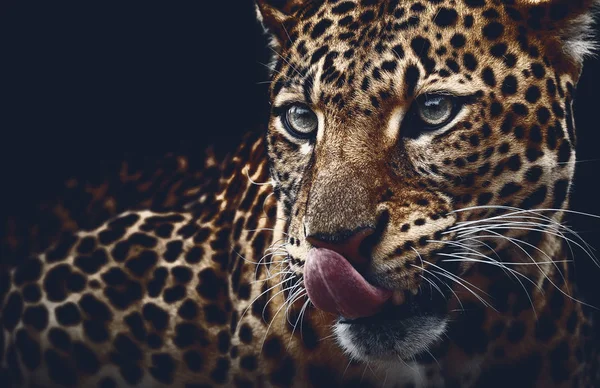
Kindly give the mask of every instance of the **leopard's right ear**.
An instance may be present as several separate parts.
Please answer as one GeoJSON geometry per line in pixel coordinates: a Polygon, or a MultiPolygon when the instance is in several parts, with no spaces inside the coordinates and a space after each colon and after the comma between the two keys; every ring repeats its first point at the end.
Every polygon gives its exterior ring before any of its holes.
{"type": "Polygon", "coordinates": [[[598,51],[597,30],[595,24],[595,17],[600,7],[600,0],[511,0],[513,10],[518,10],[519,16],[527,22],[528,29],[544,39],[547,44],[554,44],[553,54],[565,56],[576,68],[580,69],[585,58],[594,54],[598,51]]]}
{"type": "Polygon", "coordinates": [[[290,39],[288,32],[295,19],[295,15],[304,7],[308,4],[314,2],[311,0],[256,0],[257,17],[265,29],[273,38],[272,44],[280,48],[286,40],[290,39]]]}

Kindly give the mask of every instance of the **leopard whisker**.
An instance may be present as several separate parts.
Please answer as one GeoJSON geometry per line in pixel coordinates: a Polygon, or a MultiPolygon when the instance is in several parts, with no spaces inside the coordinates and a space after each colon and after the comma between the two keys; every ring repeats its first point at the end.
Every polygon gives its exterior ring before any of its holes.
{"type": "Polygon", "coordinates": [[[354,360],[355,359],[351,356],[347,358],[349,358],[349,361],[342,375],[342,379],[344,378],[350,366],[354,360]]]}
{"type": "Polygon", "coordinates": [[[238,322],[242,322],[241,321],[247,312],[258,299],[259,299],[265,294],[277,287],[284,284],[287,280],[285,279],[281,281],[262,292],[249,303],[249,304],[244,310],[240,316],[238,322]]]}
{"type": "Polygon", "coordinates": [[[466,262],[479,263],[491,265],[496,266],[508,272],[513,275],[525,292],[530,303],[534,314],[537,320],[537,312],[534,305],[533,300],[531,296],[521,280],[519,279],[519,275],[520,276],[526,279],[530,282],[536,287],[541,290],[541,287],[539,286],[529,278],[523,274],[515,270],[509,268],[505,266],[501,263],[494,261],[489,261],[477,259],[463,257],[460,255],[442,254],[438,255],[442,255],[455,258],[450,260],[441,260],[444,262],[466,262]]]}
{"type": "Polygon", "coordinates": [[[321,338],[320,337],[319,342],[325,341],[336,337],[336,335],[337,334],[333,333],[329,335],[321,338]]]}
{"type": "MultiPolygon", "coordinates": [[[[544,276],[544,277],[550,281],[552,285],[555,285],[549,278],[546,272],[542,270],[539,263],[520,245],[516,241],[520,242],[536,250],[546,257],[548,261],[552,262],[552,258],[549,257],[547,253],[540,249],[536,246],[532,244],[519,239],[506,236],[492,230],[488,229],[484,229],[481,231],[485,231],[493,235],[476,236],[474,237],[481,238],[498,238],[503,239],[510,242],[517,247],[526,254],[534,265],[537,266],[540,271],[544,276]]],[[[559,272],[563,280],[565,280],[561,270],[555,265],[555,267],[559,272]]]]}
{"type": "Polygon", "coordinates": [[[254,284],[266,282],[278,277],[280,277],[283,275],[291,274],[294,272],[290,271],[281,271],[283,272],[278,272],[269,277],[264,279],[256,280],[253,281],[249,284],[254,284]]]}
{"type": "MultiPolygon", "coordinates": [[[[486,238],[491,238],[495,237],[498,238],[502,238],[508,240],[523,251],[534,263],[535,261],[527,251],[517,243],[514,240],[518,241],[539,251],[547,257],[551,261],[547,254],[534,245],[519,239],[510,238],[502,235],[498,233],[491,231],[487,231],[496,235],[494,236],[480,236],[486,238]]],[[[577,299],[566,293],[551,280],[543,270],[539,268],[542,273],[552,286],[569,299],[573,301],[594,309],[599,311],[600,309],[594,306],[577,299]]],[[[559,271],[563,280],[564,280],[563,273],[559,271]]],[[[539,264],[535,263],[534,265],[536,265],[539,267],[539,264]]]]}
{"type": "Polygon", "coordinates": [[[362,384],[363,381],[368,367],[369,366],[369,362],[367,361],[365,364],[365,366],[362,374],[361,377],[360,383],[362,384]]]}
{"type": "Polygon", "coordinates": [[[274,253],[263,256],[258,262],[255,262],[247,259],[240,256],[240,258],[245,262],[250,265],[259,266],[263,265],[264,266],[268,266],[273,264],[280,263],[285,261],[285,259],[278,260],[264,261],[266,258],[270,257],[287,256],[287,253],[276,252],[274,253]]]}
{"type": "Polygon", "coordinates": [[[577,164],[581,163],[585,163],[600,162],[600,159],[583,159],[581,160],[575,160],[564,162],[559,162],[556,164],[560,165],[577,164]]]}
{"type": "MultiPolygon", "coordinates": [[[[570,228],[550,217],[538,213],[536,209],[528,210],[513,207],[499,206],[487,206],[484,208],[493,208],[505,210],[515,210],[515,212],[496,216],[485,219],[460,222],[459,225],[465,225],[483,222],[488,222],[495,219],[514,218],[545,220],[560,228],[565,229],[568,233],[572,234],[576,237],[590,250],[596,250],[588,244],[579,234],[570,228]],[[515,216],[515,214],[523,214],[526,213],[534,213],[536,217],[531,216],[515,216]]],[[[582,215],[586,215],[594,217],[600,217],[591,214],[581,213],[582,215]]],[[[553,211],[557,209],[552,209],[553,211]]]]}
{"type": "MultiPolygon", "coordinates": [[[[300,334],[302,338],[302,325],[304,314],[310,302],[311,301],[307,299],[304,303],[300,311],[297,319],[293,327],[292,333],[290,335],[290,339],[288,344],[288,348],[290,346],[293,339],[293,337],[298,325],[299,322],[300,324],[300,334]]],[[[308,294],[305,294],[301,296],[305,296],[308,294]]]]}
{"type": "Polygon", "coordinates": [[[294,298],[296,298],[296,296],[304,291],[303,285],[300,283],[302,283],[302,279],[298,279],[294,285],[294,291],[291,291],[290,294],[285,302],[291,305],[295,302],[294,298]]]}
{"type": "Polygon", "coordinates": [[[440,294],[444,299],[445,297],[445,296],[439,287],[433,282],[425,277],[421,274],[420,275],[422,279],[430,284],[430,287],[435,288],[440,294]]]}
{"type": "Polygon", "coordinates": [[[283,255],[287,255],[288,253],[287,248],[287,244],[281,244],[279,245],[274,245],[266,249],[265,250],[263,253],[277,253],[283,255]]]}
{"type": "Polygon", "coordinates": [[[467,285],[469,285],[489,297],[491,296],[476,286],[469,282],[453,274],[447,270],[433,263],[429,262],[427,263],[435,268],[436,268],[440,271],[431,271],[437,274],[445,277],[460,285],[468,291],[480,301],[485,306],[497,311],[493,306],[482,297],[474,291],[467,285]]]}
{"type": "MultiPolygon", "coordinates": [[[[306,77],[284,57],[278,52],[271,47],[268,48],[275,53],[278,56],[295,72],[302,79],[304,79],[306,77]]],[[[312,82],[309,81],[310,86],[314,86],[312,82]]]]}
{"type": "MultiPolygon", "coordinates": [[[[445,245],[449,245],[453,247],[457,247],[461,249],[465,249],[471,253],[464,252],[463,254],[473,254],[484,259],[486,259],[493,262],[500,263],[500,261],[493,259],[471,247],[461,241],[446,241],[430,240],[431,242],[444,244],[445,245]]],[[[497,257],[500,259],[499,255],[487,244],[479,240],[470,240],[472,241],[476,241],[491,249],[497,257]]],[[[500,266],[504,270],[502,271],[511,270],[500,266]]],[[[442,252],[440,255],[444,255],[442,252]]]]}
{"type": "MultiPolygon", "coordinates": [[[[466,249],[474,254],[478,255],[478,256],[490,259],[492,259],[487,256],[473,248],[468,246],[468,245],[462,243],[462,241],[450,241],[432,240],[428,240],[428,242],[433,243],[439,243],[445,245],[449,245],[455,247],[461,248],[462,249],[466,249]]],[[[485,245],[489,248],[489,245],[488,245],[483,242],[477,240],[473,240],[479,242],[485,245]]],[[[496,255],[498,257],[499,257],[497,253],[496,252],[492,250],[496,255]]]]}
{"type": "Polygon", "coordinates": [[[291,81],[293,80],[287,76],[287,75],[280,71],[275,70],[271,65],[263,63],[263,62],[258,61],[256,62],[265,67],[271,72],[275,74],[277,74],[283,77],[284,78],[286,78],[291,81]]]}
{"type": "Polygon", "coordinates": [[[507,222],[497,221],[493,221],[488,224],[484,224],[483,226],[472,226],[464,228],[458,231],[459,236],[471,234],[473,233],[468,233],[474,230],[476,231],[480,228],[486,228],[484,227],[493,228],[509,227],[516,226],[521,226],[540,227],[533,229],[522,229],[522,230],[543,232],[551,234],[556,237],[559,237],[568,241],[576,245],[587,253],[586,249],[574,240],[570,239],[557,229],[551,226],[544,224],[532,222],[516,221],[507,222]]]}
{"type": "MultiPolygon", "coordinates": [[[[255,281],[258,281],[257,276],[258,278],[258,270],[260,266],[261,265],[265,265],[267,270],[268,275],[271,276],[270,269],[271,265],[273,264],[277,264],[282,265],[288,261],[285,258],[281,260],[271,260],[270,262],[266,263],[262,263],[262,261],[270,255],[264,255],[261,259],[256,262],[251,261],[242,256],[240,253],[235,250],[233,250],[240,259],[249,264],[257,266],[254,273],[254,277],[255,281]]],[[[283,253],[282,255],[279,256],[283,256],[283,253]]]]}
{"type": "Polygon", "coordinates": [[[439,271],[432,271],[432,272],[444,277],[460,285],[464,288],[470,293],[485,306],[491,308],[495,310],[492,306],[479,295],[461,282],[459,281],[457,277],[453,277],[449,275],[439,271]]]}
{"type": "Polygon", "coordinates": [[[471,230],[468,228],[463,231],[459,232],[459,237],[479,232],[481,230],[511,230],[536,231],[560,238],[566,242],[574,258],[574,254],[571,245],[572,244],[581,249],[596,265],[600,267],[600,264],[594,254],[576,241],[566,236],[561,232],[541,224],[521,222],[509,222],[511,223],[494,224],[476,228],[471,230]],[[528,228],[520,225],[528,225],[532,227],[528,228]],[[540,228],[533,227],[535,226],[539,226],[540,228]]]}
{"type": "MultiPolygon", "coordinates": [[[[503,265],[510,266],[534,266],[537,264],[536,263],[519,263],[505,262],[501,264],[503,265]]],[[[539,264],[543,264],[564,263],[571,263],[574,261],[572,260],[558,260],[560,261],[544,262],[537,262],[538,265],[539,264]]],[[[460,254],[464,254],[466,255],[471,254],[467,252],[463,252],[460,254]]],[[[451,260],[443,260],[447,262],[453,261],[451,260]]],[[[438,255],[442,255],[440,252],[438,255]]]]}
{"type": "Polygon", "coordinates": [[[491,296],[478,287],[471,283],[463,279],[461,279],[456,275],[446,269],[443,268],[433,263],[429,262],[426,262],[432,267],[436,268],[444,273],[449,275],[455,278],[457,278],[463,281],[477,290],[483,293],[487,296],[491,296]]]}
{"type": "Polygon", "coordinates": [[[474,210],[490,209],[509,210],[513,211],[512,213],[490,217],[486,219],[468,221],[464,221],[458,224],[461,226],[477,223],[486,222],[496,219],[500,219],[509,217],[514,218],[515,215],[528,213],[532,213],[536,215],[535,220],[540,218],[544,219],[560,228],[565,229],[568,233],[572,234],[580,240],[590,250],[596,250],[588,244],[577,232],[558,222],[554,219],[543,214],[545,212],[564,213],[590,217],[600,219],[600,216],[589,213],[582,212],[565,209],[555,209],[551,208],[533,209],[528,210],[514,207],[486,205],[487,206],[481,206],[469,207],[452,211],[448,214],[474,210]]]}
{"type": "MultiPolygon", "coordinates": [[[[259,353],[262,353],[266,340],[267,337],[271,327],[277,316],[286,305],[285,303],[282,303],[275,313],[268,326],[266,330],[264,335],[259,353]]],[[[264,320],[264,315],[263,318],[264,320]]]]}
{"type": "MultiPolygon", "coordinates": [[[[259,232],[264,231],[275,232],[279,232],[287,236],[288,236],[288,234],[282,231],[272,228],[258,228],[256,229],[244,229],[245,231],[252,232],[259,232]]],[[[288,244],[284,244],[282,245],[286,245],[288,244]]],[[[281,241],[281,240],[282,239],[278,240],[281,241]]]]}
{"type": "MultiPolygon", "coordinates": [[[[236,250],[233,250],[233,251],[240,259],[249,264],[254,265],[261,265],[261,261],[266,257],[268,257],[268,255],[266,255],[262,257],[257,261],[253,261],[246,258],[242,255],[236,250]]],[[[287,252],[286,253],[287,255],[287,252]]]]}
{"type": "Polygon", "coordinates": [[[300,299],[303,295],[302,295],[305,291],[303,286],[300,284],[302,280],[303,279],[299,279],[294,286],[294,290],[290,292],[288,297],[285,302],[286,302],[287,306],[286,311],[286,316],[288,319],[288,323],[293,324],[289,319],[289,314],[290,308],[292,308],[296,301],[300,299]]]}
{"type": "MultiPolygon", "coordinates": [[[[500,225],[493,225],[486,228],[478,228],[482,231],[493,233],[496,235],[500,235],[505,237],[507,241],[513,241],[512,237],[505,236],[492,231],[495,230],[513,230],[536,231],[552,235],[556,237],[560,237],[566,239],[567,243],[572,240],[565,237],[566,236],[555,235],[545,230],[540,230],[536,228],[528,228],[518,227],[512,226],[512,227],[500,225]]],[[[534,245],[518,239],[515,240],[521,241],[528,246],[535,249],[541,253],[551,262],[562,278],[563,282],[567,283],[562,272],[556,263],[543,251],[534,245]]],[[[539,264],[539,262],[536,262],[528,253],[528,255],[532,261],[539,264]]],[[[572,243],[578,244],[574,242],[572,243]]]]}
{"type": "Polygon", "coordinates": [[[420,376],[420,372],[419,372],[412,367],[404,360],[399,356],[401,355],[397,355],[398,359],[400,360],[402,364],[412,371],[420,376]]]}
{"type": "Polygon", "coordinates": [[[385,375],[383,382],[381,386],[381,388],[385,388],[385,384],[387,383],[388,373],[387,369],[385,375]]]}
{"type": "Polygon", "coordinates": [[[249,174],[249,168],[250,167],[246,166],[243,171],[245,174],[249,182],[254,185],[259,186],[274,186],[274,182],[273,179],[269,179],[269,181],[262,183],[257,182],[252,179],[249,174]]]}
{"type": "Polygon", "coordinates": [[[287,304],[286,312],[286,316],[288,320],[288,323],[293,326],[295,324],[294,323],[290,321],[290,310],[297,301],[308,295],[304,289],[299,289],[295,294],[294,298],[290,300],[287,304]]]}
{"type": "Polygon", "coordinates": [[[451,286],[441,279],[434,273],[422,267],[416,266],[412,264],[410,265],[414,267],[420,269],[425,273],[429,274],[435,278],[441,283],[447,287],[456,298],[459,304],[464,311],[464,306],[462,302],[456,293],[452,288],[451,286]]]}
{"type": "MultiPolygon", "coordinates": [[[[420,254],[414,247],[411,247],[414,252],[416,253],[418,258],[419,258],[421,265],[421,267],[418,267],[411,264],[414,267],[418,268],[424,272],[428,272],[424,267],[424,262],[421,255],[420,254]]],[[[420,275],[422,279],[426,280],[430,285],[430,287],[434,287],[439,291],[443,298],[445,298],[445,296],[439,287],[433,282],[425,277],[421,274],[418,275],[420,275]]],[[[452,291],[450,287],[448,288],[452,291]]],[[[458,296],[456,296],[457,298],[458,300],[458,296]]],[[[439,277],[438,280],[440,280],[439,277]]]]}
{"type": "MultiPolygon", "coordinates": [[[[289,257],[285,248],[286,247],[280,248],[273,247],[266,250],[265,252],[272,250],[271,252],[264,255],[257,263],[260,263],[267,258],[270,257],[272,262],[277,265],[282,266],[285,264],[289,263],[289,257]],[[282,257],[279,261],[274,259],[278,257],[282,257]],[[284,249],[284,251],[279,251],[275,249],[284,249]]],[[[269,276],[271,275],[271,263],[266,266],[266,271],[269,276]]],[[[259,267],[257,266],[255,270],[255,277],[256,279],[259,267]]]]}
{"type": "Polygon", "coordinates": [[[441,369],[441,365],[437,359],[431,352],[429,349],[430,348],[426,348],[425,350],[434,360],[440,369],[441,369]]]}
{"type": "MultiPolygon", "coordinates": [[[[283,288],[271,296],[271,298],[266,302],[264,308],[263,306],[262,314],[261,314],[264,320],[265,319],[264,315],[267,308],[271,301],[277,297],[279,295],[291,289],[295,288],[295,286],[291,286],[289,287],[283,288]]],[[[285,305],[285,303],[282,304],[285,305]]]]}
{"type": "Polygon", "coordinates": [[[281,247],[273,247],[275,248],[265,250],[265,253],[261,258],[256,264],[259,264],[267,258],[272,257],[270,258],[279,257],[285,257],[282,259],[276,261],[284,261],[286,257],[287,258],[288,254],[287,251],[283,251],[281,247]]]}
{"type": "MultiPolygon", "coordinates": [[[[269,255],[264,255],[258,262],[255,269],[254,278],[256,279],[258,276],[258,270],[260,267],[262,261],[269,257],[276,257],[271,254],[267,254],[269,255]]],[[[287,259],[287,255],[285,255],[286,257],[280,260],[274,260],[276,261],[270,260],[275,264],[281,266],[282,266],[288,262],[287,259]]],[[[271,277],[271,264],[273,263],[267,263],[266,266],[266,271],[269,277],[270,275],[271,277]]],[[[284,255],[279,255],[282,256],[284,255]]]]}
{"type": "MultiPolygon", "coordinates": [[[[547,221],[557,228],[562,229],[566,232],[576,237],[580,242],[586,246],[588,250],[587,255],[592,256],[592,260],[597,260],[591,251],[596,250],[588,244],[579,234],[572,229],[565,225],[560,223],[552,218],[541,215],[536,215],[536,217],[530,216],[515,216],[513,212],[508,214],[502,215],[486,219],[472,221],[458,223],[452,230],[459,230],[463,227],[467,225],[482,222],[496,222],[496,217],[498,220],[511,219],[526,219],[547,221]]],[[[546,224],[543,224],[543,228],[550,227],[546,224]]],[[[571,249],[571,253],[573,254],[571,247],[569,245],[569,249],[571,249]]]]}
{"type": "MultiPolygon", "coordinates": [[[[266,204],[270,197],[275,195],[275,192],[271,192],[270,194],[266,196],[264,201],[263,202],[262,207],[262,211],[264,215],[268,218],[268,214],[265,209],[266,204]]],[[[288,236],[290,236],[285,232],[284,232],[281,230],[280,232],[285,235],[288,236]]],[[[286,221],[285,219],[284,221],[286,221]]]]}
{"type": "MultiPolygon", "coordinates": [[[[459,213],[464,212],[476,210],[495,209],[514,210],[518,211],[512,214],[522,213],[526,213],[530,212],[533,213],[550,212],[561,213],[561,212],[573,214],[595,218],[600,219],[600,215],[566,209],[544,208],[528,209],[530,210],[514,207],[494,205],[483,205],[481,206],[472,206],[454,210],[448,213],[449,214],[459,213]]],[[[473,220],[468,222],[474,222],[473,220]]]]}
{"type": "Polygon", "coordinates": [[[286,28],[284,23],[281,23],[281,26],[285,32],[287,37],[290,42],[290,43],[294,44],[294,42],[291,37],[286,28]]]}

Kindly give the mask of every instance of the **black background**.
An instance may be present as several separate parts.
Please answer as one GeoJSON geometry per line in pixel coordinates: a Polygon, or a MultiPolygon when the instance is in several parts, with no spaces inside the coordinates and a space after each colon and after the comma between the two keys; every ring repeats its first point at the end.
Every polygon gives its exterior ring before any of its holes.
{"type": "MultiPolygon", "coordinates": [[[[193,152],[213,142],[227,144],[248,130],[259,130],[268,113],[266,64],[269,55],[250,0],[147,3],[137,2],[21,2],[10,0],[0,5],[0,209],[3,214],[26,212],[40,200],[56,194],[56,189],[65,178],[98,170],[101,161],[121,160],[126,153],[151,157],[173,149],[193,152]]],[[[575,102],[578,131],[578,167],[572,207],[576,210],[600,215],[600,203],[597,192],[600,169],[599,150],[600,130],[596,93],[600,88],[600,61],[588,59],[575,102]]],[[[600,306],[600,270],[581,254],[577,264],[578,277],[591,302],[600,306]]],[[[600,219],[573,216],[568,222],[593,246],[600,249],[600,219]]]]}

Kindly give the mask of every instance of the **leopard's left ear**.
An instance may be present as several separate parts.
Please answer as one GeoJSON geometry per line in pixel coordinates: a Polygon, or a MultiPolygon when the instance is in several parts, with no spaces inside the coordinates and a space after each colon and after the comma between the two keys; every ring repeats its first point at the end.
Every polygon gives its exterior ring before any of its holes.
{"type": "Polygon", "coordinates": [[[528,27],[546,37],[549,41],[553,41],[560,46],[556,47],[577,67],[581,67],[584,59],[596,52],[597,46],[594,24],[594,17],[600,5],[600,0],[514,0],[514,4],[521,9],[521,14],[526,18],[528,27]]]}
{"type": "Polygon", "coordinates": [[[313,0],[256,0],[255,2],[257,13],[257,17],[265,29],[273,38],[272,44],[276,46],[280,46],[289,38],[288,34],[289,26],[293,23],[297,13],[309,3],[313,3],[313,0]]]}

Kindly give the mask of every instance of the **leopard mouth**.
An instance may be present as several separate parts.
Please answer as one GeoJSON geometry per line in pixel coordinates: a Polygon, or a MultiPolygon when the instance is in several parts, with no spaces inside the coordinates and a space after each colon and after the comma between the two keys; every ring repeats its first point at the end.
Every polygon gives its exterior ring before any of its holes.
{"type": "Polygon", "coordinates": [[[374,326],[391,325],[417,317],[431,315],[443,315],[446,309],[446,298],[439,294],[435,289],[422,287],[416,295],[411,292],[404,291],[404,299],[401,304],[391,301],[387,302],[378,313],[368,316],[351,319],[340,316],[338,320],[338,324],[353,325],[374,326]]]}
{"type": "Polygon", "coordinates": [[[408,359],[424,351],[444,333],[446,325],[447,296],[432,287],[421,287],[415,295],[409,291],[392,291],[375,286],[369,282],[349,264],[347,260],[337,253],[321,249],[311,251],[306,261],[304,271],[305,286],[312,302],[319,309],[338,315],[334,330],[339,344],[352,358],[366,361],[408,359]]]}
{"type": "Polygon", "coordinates": [[[436,343],[440,342],[446,330],[448,321],[446,314],[446,298],[435,290],[423,287],[416,295],[410,294],[402,305],[396,305],[391,301],[387,302],[379,312],[374,315],[352,319],[345,318],[340,316],[334,326],[334,331],[339,345],[351,358],[367,362],[375,361],[394,364],[400,359],[408,362],[422,356],[427,357],[429,351],[436,343]]]}

